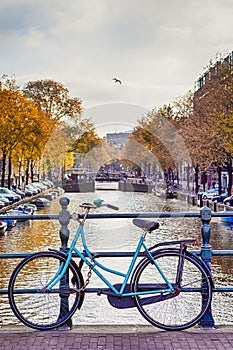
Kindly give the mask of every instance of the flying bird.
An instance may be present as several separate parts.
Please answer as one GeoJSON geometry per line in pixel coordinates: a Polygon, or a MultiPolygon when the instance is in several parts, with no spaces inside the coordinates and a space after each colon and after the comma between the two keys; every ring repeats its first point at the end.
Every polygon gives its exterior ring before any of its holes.
{"type": "Polygon", "coordinates": [[[122,81],[116,78],[111,79],[115,81],[115,83],[117,83],[122,84],[122,81]]]}

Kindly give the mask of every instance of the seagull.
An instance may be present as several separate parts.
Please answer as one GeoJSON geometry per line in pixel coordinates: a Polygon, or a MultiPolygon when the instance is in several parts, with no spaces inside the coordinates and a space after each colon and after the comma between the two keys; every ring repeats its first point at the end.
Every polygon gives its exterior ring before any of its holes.
{"type": "Polygon", "coordinates": [[[117,83],[122,84],[122,81],[116,78],[111,79],[115,81],[115,83],[117,83]]]}

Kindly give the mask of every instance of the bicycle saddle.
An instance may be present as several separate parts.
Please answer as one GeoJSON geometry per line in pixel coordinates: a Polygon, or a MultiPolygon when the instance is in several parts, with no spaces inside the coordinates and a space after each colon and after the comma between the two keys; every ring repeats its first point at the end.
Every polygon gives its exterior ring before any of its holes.
{"type": "Polygon", "coordinates": [[[152,221],[140,219],[133,219],[133,224],[141,228],[142,229],[143,229],[150,233],[151,232],[156,229],[159,228],[159,223],[155,221],[152,221]]]}

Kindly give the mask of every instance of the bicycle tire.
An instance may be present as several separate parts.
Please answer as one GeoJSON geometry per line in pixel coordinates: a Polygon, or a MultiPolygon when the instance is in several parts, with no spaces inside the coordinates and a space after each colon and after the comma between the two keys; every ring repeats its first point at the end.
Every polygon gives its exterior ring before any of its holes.
{"type": "MultiPolygon", "coordinates": [[[[175,331],[183,330],[191,327],[197,324],[206,312],[211,302],[212,296],[211,276],[204,264],[199,258],[186,251],[182,276],[181,289],[176,289],[175,293],[169,293],[151,294],[144,296],[135,296],[136,305],[139,311],[145,319],[153,325],[164,330],[175,331]]],[[[153,288],[162,289],[168,288],[155,266],[150,259],[145,258],[136,267],[132,277],[131,286],[133,292],[137,292],[145,290],[146,286],[153,284],[153,288]]],[[[168,248],[152,253],[152,255],[172,284],[176,288],[175,283],[176,274],[180,252],[177,248],[168,248]]]]}
{"type": "Polygon", "coordinates": [[[72,260],[67,270],[67,274],[59,284],[59,286],[54,286],[51,292],[47,292],[42,288],[51,280],[61,263],[65,263],[66,259],[66,255],[51,251],[49,252],[41,252],[33,254],[21,261],[12,273],[9,283],[8,292],[9,302],[12,310],[17,318],[26,326],[39,330],[50,330],[60,326],[67,322],[67,325],[71,324],[70,319],[76,310],[81,307],[84,297],[84,292],[75,292],[74,287],[78,290],[84,285],[82,275],[75,262],[72,260]]]}

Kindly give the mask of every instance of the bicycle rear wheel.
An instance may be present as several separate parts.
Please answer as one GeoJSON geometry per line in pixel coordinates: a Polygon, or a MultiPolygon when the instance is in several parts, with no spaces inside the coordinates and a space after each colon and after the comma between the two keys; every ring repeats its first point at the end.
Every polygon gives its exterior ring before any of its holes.
{"type": "Polygon", "coordinates": [[[84,296],[83,292],[76,292],[73,287],[80,289],[83,285],[83,278],[75,263],[72,260],[63,279],[55,285],[51,291],[47,291],[45,287],[59,269],[66,262],[66,256],[50,251],[52,252],[42,252],[36,253],[26,258],[16,267],[11,276],[9,283],[8,293],[10,305],[16,317],[27,326],[39,330],[47,330],[55,328],[67,322],[76,310],[81,307],[84,296]]]}
{"type": "MultiPolygon", "coordinates": [[[[145,319],[155,326],[167,330],[182,330],[194,326],[202,318],[210,304],[212,296],[212,292],[209,273],[201,261],[190,253],[185,256],[181,280],[181,286],[176,286],[176,278],[180,253],[179,249],[168,249],[154,252],[153,256],[156,261],[174,288],[174,293],[162,292],[158,294],[150,293],[146,295],[139,295],[135,297],[137,308],[145,319]]],[[[132,288],[133,292],[139,292],[154,289],[164,289],[168,288],[154,264],[148,259],[143,259],[136,268],[132,280],[132,288]]]]}

